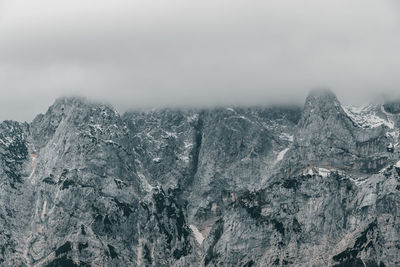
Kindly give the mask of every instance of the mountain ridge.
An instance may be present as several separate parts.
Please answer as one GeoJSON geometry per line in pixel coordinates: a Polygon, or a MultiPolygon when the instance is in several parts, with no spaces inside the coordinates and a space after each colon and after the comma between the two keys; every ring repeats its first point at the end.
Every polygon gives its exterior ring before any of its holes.
{"type": "Polygon", "coordinates": [[[285,266],[360,266],[392,266],[400,263],[400,230],[398,226],[398,200],[400,195],[399,138],[400,117],[396,112],[396,104],[386,111],[385,104],[362,109],[344,108],[331,90],[311,91],[303,107],[223,107],[211,109],[168,109],[119,113],[111,106],[76,97],[60,98],[43,114],[38,115],[30,124],[6,121],[0,123],[0,224],[4,230],[0,237],[0,263],[5,266],[285,266]]]}

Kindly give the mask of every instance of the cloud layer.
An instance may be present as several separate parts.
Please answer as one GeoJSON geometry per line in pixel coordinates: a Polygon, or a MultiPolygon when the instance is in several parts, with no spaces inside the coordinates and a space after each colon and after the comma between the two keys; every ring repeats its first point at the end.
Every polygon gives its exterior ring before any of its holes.
{"type": "Polygon", "coordinates": [[[239,104],[248,105],[294,102],[301,103],[309,90],[318,87],[328,87],[334,90],[342,101],[359,103],[383,94],[394,96],[400,89],[400,7],[396,0],[342,0],[332,1],[308,0],[301,1],[293,0],[244,1],[234,0],[151,0],[87,0],[83,1],[73,0],[0,0],[0,119],[31,120],[36,113],[43,112],[59,96],[76,94],[112,103],[122,111],[132,108],[160,106],[203,106],[239,104]]]}

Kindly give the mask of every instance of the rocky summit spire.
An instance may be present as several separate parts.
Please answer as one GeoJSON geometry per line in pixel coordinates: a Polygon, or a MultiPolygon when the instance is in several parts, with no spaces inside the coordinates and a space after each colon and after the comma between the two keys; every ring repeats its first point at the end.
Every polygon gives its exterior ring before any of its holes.
{"type": "Polygon", "coordinates": [[[380,127],[372,129],[362,129],[358,127],[354,123],[345,112],[340,102],[332,91],[324,89],[325,90],[313,90],[306,99],[303,111],[302,116],[297,126],[297,131],[295,137],[295,145],[296,149],[294,160],[298,162],[301,158],[305,165],[309,164],[313,165],[317,164],[334,168],[350,170],[357,172],[377,172],[382,166],[383,160],[374,158],[374,152],[385,153],[386,145],[384,129],[380,127]],[[368,162],[375,162],[369,165],[368,162]]]}
{"type": "Polygon", "coordinates": [[[299,130],[302,134],[299,135],[301,139],[318,141],[320,138],[315,137],[324,137],[325,138],[335,129],[343,129],[347,131],[348,126],[351,127],[351,122],[348,118],[335,94],[331,91],[327,89],[319,89],[317,90],[312,90],[309,94],[305,101],[303,112],[298,125],[299,130]]]}
{"type": "Polygon", "coordinates": [[[313,114],[317,114],[319,116],[326,117],[330,114],[335,114],[339,113],[344,115],[344,113],[340,103],[335,94],[331,90],[327,89],[313,89],[309,94],[305,102],[303,114],[303,118],[307,118],[309,116],[313,114]]]}

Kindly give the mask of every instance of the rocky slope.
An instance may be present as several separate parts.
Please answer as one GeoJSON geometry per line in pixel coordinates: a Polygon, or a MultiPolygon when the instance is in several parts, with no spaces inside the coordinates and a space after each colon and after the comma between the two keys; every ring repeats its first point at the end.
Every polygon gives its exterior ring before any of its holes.
{"type": "Polygon", "coordinates": [[[343,107],[331,91],[312,91],[302,107],[277,107],[223,108],[200,110],[179,110],[167,109],[119,114],[112,107],[77,98],[59,98],[45,114],[38,115],[31,123],[5,122],[0,124],[0,260],[1,266],[395,266],[400,265],[399,195],[400,191],[399,130],[400,116],[397,102],[361,107],[343,107]]]}

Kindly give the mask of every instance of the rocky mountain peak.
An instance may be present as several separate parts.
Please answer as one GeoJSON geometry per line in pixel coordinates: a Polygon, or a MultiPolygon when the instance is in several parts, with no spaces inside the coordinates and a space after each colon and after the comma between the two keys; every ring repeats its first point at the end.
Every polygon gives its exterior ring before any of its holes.
{"type": "Polygon", "coordinates": [[[395,100],[387,101],[386,101],[383,106],[385,111],[390,113],[393,114],[400,114],[400,99],[395,100]]]}
{"type": "MultiPolygon", "coordinates": [[[[318,88],[310,90],[308,95],[307,98],[322,98],[329,99],[327,98],[333,99],[337,99],[335,94],[331,89],[327,88],[318,88]]],[[[307,100],[306,101],[307,103],[307,100]]]]}
{"type": "Polygon", "coordinates": [[[55,100],[55,102],[51,105],[45,115],[52,115],[67,114],[73,111],[77,111],[81,112],[88,113],[88,112],[93,114],[97,112],[110,113],[119,116],[117,111],[110,105],[99,102],[95,102],[88,99],[84,97],[74,96],[67,97],[62,97],[55,100]]]}
{"type": "Polygon", "coordinates": [[[0,266],[364,266],[398,266],[400,237],[398,208],[400,196],[399,121],[395,106],[390,110],[381,106],[363,109],[343,108],[333,92],[326,90],[314,90],[308,95],[303,109],[296,107],[223,108],[196,110],[158,110],[147,112],[130,112],[120,116],[112,107],[75,97],[59,98],[47,111],[28,125],[7,121],[0,124],[0,249],[0,266]]]}
{"type": "Polygon", "coordinates": [[[376,127],[366,128],[362,127],[358,124],[359,119],[347,109],[343,107],[333,92],[326,90],[316,90],[311,91],[305,102],[304,108],[301,119],[297,126],[297,132],[294,139],[294,149],[292,153],[292,158],[286,163],[302,168],[309,165],[314,166],[318,166],[330,169],[343,170],[354,172],[367,172],[371,173],[379,171],[388,161],[391,157],[390,153],[386,153],[386,147],[390,144],[387,137],[391,135],[387,131],[394,131],[389,127],[384,126],[390,123],[378,117],[369,117],[366,115],[363,119],[377,121],[376,127]]]}
{"type": "Polygon", "coordinates": [[[298,124],[298,127],[301,132],[298,136],[302,139],[317,141],[316,136],[325,137],[331,132],[337,130],[339,131],[343,129],[346,130],[348,124],[352,124],[345,112],[336,96],[332,91],[325,89],[312,90],[306,99],[303,111],[302,116],[298,124]],[[329,132],[324,132],[324,130],[329,130],[329,132]]]}
{"type": "Polygon", "coordinates": [[[310,92],[305,101],[303,113],[303,118],[307,118],[309,116],[321,116],[325,118],[330,115],[339,113],[343,113],[340,103],[336,96],[331,90],[327,89],[315,89],[310,92]]]}
{"type": "Polygon", "coordinates": [[[58,98],[57,98],[52,106],[56,107],[59,106],[69,106],[74,105],[79,106],[89,102],[88,101],[86,98],[79,96],[66,96],[58,98]]]}

